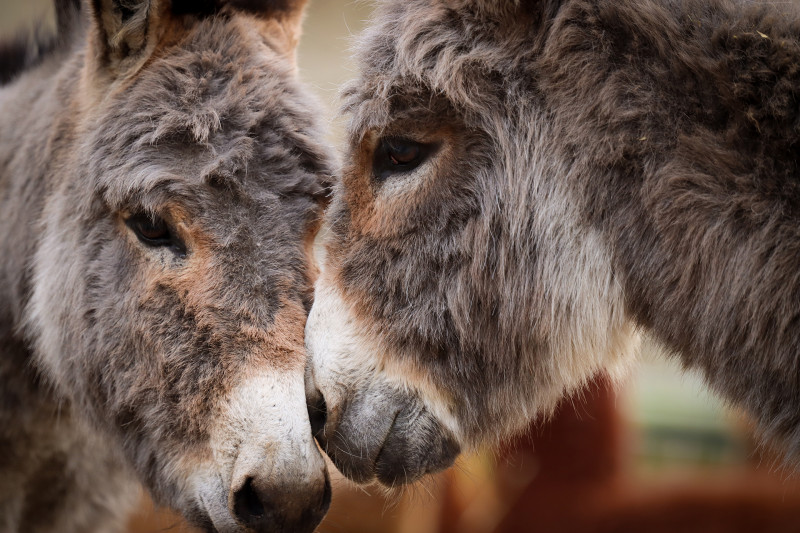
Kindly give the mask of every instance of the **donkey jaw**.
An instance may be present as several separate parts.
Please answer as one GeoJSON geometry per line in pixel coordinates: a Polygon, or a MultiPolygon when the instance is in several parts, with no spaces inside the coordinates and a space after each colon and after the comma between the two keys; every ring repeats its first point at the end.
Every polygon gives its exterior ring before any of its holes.
{"type": "Polygon", "coordinates": [[[310,355],[306,375],[306,394],[316,438],[341,473],[355,482],[366,483],[375,479],[389,487],[415,481],[424,475],[451,467],[461,450],[459,423],[453,415],[446,394],[422,376],[403,368],[397,362],[375,356],[384,352],[370,337],[361,332],[356,318],[335,287],[325,282],[323,276],[317,284],[315,299],[306,327],[306,344],[310,355]]]}
{"type": "Polygon", "coordinates": [[[191,475],[188,483],[202,512],[216,531],[310,532],[314,530],[329,508],[331,488],[324,460],[310,433],[302,379],[299,374],[264,373],[246,378],[233,390],[220,418],[221,422],[212,430],[210,443],[212,460],[191,475]]]}

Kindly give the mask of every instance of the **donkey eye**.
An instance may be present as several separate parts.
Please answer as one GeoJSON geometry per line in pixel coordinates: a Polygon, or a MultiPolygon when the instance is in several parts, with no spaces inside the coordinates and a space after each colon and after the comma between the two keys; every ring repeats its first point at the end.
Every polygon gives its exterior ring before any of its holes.
{"type": "Polygon", "coordinates": [[[127,221],[127,224],[141,241],[149,245],[158,246],[170,244],[170,232],[165,222],[161,219],[156,217],[152,218],[143,214],[131,216],[127,221]]]}
{"type": "Polygon", "coordinates": [[[394,137],[386,137],[381,139],[375,152],[373,163],[373,172],[375,177],[380,180],[384,180],[395,174],[410,172],[422,164],[435,150],[436,145],[421,143],[404,138],[394,137]]]}
{"type": "Polygon", "coordinates": [[[185,248],[182,242],[174,236],[166,222],[162,219],[158,217],[152,217],[146,214],[136,214],[126,220],[126,224],[134,233],[141,242],[152,247],[171,247],[177,252],[181,254],[185,252],[185,248]]]}

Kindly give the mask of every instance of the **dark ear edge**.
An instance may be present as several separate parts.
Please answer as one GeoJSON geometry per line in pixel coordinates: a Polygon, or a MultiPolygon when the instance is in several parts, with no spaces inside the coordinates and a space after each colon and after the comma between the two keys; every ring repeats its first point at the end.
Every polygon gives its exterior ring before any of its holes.
{"type": "MultiPolygon", "coordinates": [[[[265,31],[271,35],[277,47],[283,49],[291,56],[296,47],[300,31],[300,25],[307,0],[86,0],[84,4],[90,16],[91,24],[91,52],[98,70],[113,78],[119,77],[135,69],[154,48],[169,29],[183,15],[198,17],[229,14],[241,12],[254,16],[265,22],[265,31]]],[[[63,13],[68,14],[68,5],[80,0],[54,0],[64,6],[63,13]]]]}
{"type": "Polygon", "coordinates": [[[265,18],[290,18],[301,14],[308,0],[172,0],[172,13],[179,15],[185,15],[210,16],[225,8],[236,11],[243,12],[265,18]]]}
{"type": "Polygon", "coordinates": [[[227,2],[233,9],[249,12],[255,14],[261,13],[266,15],[275,17],[294,16],[302,12],[307,4],[307,0],[231,0],[227,2]]]}

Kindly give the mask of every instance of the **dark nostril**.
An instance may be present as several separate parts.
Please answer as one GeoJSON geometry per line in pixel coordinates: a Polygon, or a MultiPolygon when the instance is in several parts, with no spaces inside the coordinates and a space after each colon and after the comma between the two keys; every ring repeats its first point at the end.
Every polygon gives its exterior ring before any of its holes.
{"type": "Polygon", "coordinates": [[[322,435],[326,423],[327,413],[327,408],[325,400],[320,392],[315,399],[310,400],[307,404],[309,418],[313,435],[317,437],[322,435]]]}
{"type": "Polygon", "coordinates": [[[234,511],[238,519],[243,523],[247,525],[251,525],[257,523],[265,514],[265,509],[256,489],[253,485],[253,477],[248,477],[242,487],[234,493],[234,511]]]}
{"type": "Polygon", "coordinates": [[[246,478],[239,489],[235,490],[231,496],[230,509],[236,521],[248,531],[255,533],[312,533],[322,520],[330,505],[331,497],[331,488],[327,472],[323,471],[324,479],[306,477],[298,482],[288,478],[282,482],[270,483],[257,475],[246,478]]]}

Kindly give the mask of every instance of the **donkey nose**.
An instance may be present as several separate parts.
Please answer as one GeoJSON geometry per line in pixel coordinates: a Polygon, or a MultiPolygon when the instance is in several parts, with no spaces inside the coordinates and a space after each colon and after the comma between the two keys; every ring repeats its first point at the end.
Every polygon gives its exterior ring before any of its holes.
{"type": "Polygon", "coordinates": [[[247,476],[242,483],[231,492],[231,510],[239,523],[258,533],[311,533],[321,521],[330,506],[331,498],[331,489],[327,471],[322,482],[294,484],[288,482],[277,485],[258,475],[247,476]]]}

